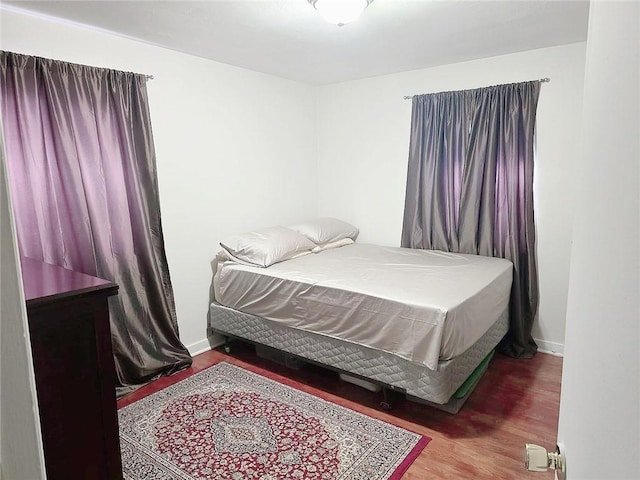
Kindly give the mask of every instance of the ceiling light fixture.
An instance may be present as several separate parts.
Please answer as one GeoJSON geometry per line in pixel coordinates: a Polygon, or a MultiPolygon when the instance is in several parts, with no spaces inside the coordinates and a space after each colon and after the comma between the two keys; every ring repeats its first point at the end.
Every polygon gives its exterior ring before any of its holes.
{"type": "Polygon", "coordinates": [[[351,22],[357,19],[367,6],[373,2],[373,0],[307,0],[318,12],[326,21],[341,26],[351,22]]]}

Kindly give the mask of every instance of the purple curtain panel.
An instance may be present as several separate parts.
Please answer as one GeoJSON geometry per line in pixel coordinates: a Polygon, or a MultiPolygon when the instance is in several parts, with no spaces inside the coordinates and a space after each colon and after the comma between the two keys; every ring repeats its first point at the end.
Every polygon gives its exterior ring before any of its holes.
{"type": "Polygon", "coordinates": [[[403,225],[401,243],[403,247],[432,249],[505,258],[514,263],[514,277],[510,305],[510,329],[501,345],[501,351],[515,357],[530,357],[538,350],[531,333],[539,302],[533,200],[534,139],[536,112],[541,81],[533,81],[475,89],[413,96],[410,145],[403,225]]]}
{"type": "Polygon", "coordinates": [[[162,374],[175,372],[191,364],[191,357],[179,339],[173,293],[164,249],[153,142],[146,89],[146,78],[141,75],[68,63],[0,51],[0,93],[2,101],[2,118],[10,185],[15,212],[19,247],[22,255],[113,281],[120,286],[119,295],[110,300],[111,326],[119,396],[127,393],[162,374]]]}

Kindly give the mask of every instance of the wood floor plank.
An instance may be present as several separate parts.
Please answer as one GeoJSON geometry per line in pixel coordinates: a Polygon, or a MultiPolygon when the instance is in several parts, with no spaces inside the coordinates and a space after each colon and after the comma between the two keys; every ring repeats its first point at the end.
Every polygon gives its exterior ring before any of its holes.
{"type": "Polygon", "coordinates": [[[381,395],[341,381],[335,373],[313,366],[306,366],[299,370],[293,370],[257,356],[251,346],[238,343],[230,355],[216,349],[194,357],[193,366],[170,377],[164,377],[119,400],[117,406],[122,407],[221,361],[226,361],[259,373],[268,373],[270,377],[344,406],[433,438],[404,476],[403,480],[550,480],[554,478],[553,472],[531,473],[524,470],[524,443],[537,443],[549,449],[554,447],[556,442],[562,368],[562,358],[540,353],[532,359],[518,360],[496,355],[476,389],[458,414],[453,415],[400,398],[396,399],[393,411],[383,412],[378,407],[381,395]]]}

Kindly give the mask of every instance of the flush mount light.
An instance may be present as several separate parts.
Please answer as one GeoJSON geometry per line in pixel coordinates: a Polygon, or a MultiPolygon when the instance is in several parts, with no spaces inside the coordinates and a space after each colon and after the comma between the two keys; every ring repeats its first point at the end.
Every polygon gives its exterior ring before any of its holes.
{"type": "Polygon", "coordinates": [[[341,26],[356,20],[367,6],[373,2],[373,0],[307,0],[318,12],[326,21],[341,26]]]}

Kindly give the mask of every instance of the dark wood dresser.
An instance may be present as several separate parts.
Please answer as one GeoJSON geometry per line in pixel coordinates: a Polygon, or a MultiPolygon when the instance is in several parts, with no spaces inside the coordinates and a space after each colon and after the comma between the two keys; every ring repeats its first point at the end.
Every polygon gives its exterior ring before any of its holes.
{"type": "Polygon", "coordinates": [[[48,480],[65,480],[122,479],[115,387],[115,371],[112,349],[107,300],[109,296],[117,294],[118,286],[108,281],[23,257],[21,263],[28,318],[46,468],[48,480]]]}

